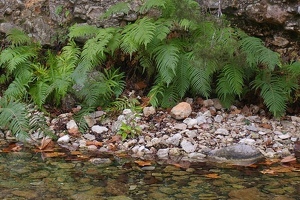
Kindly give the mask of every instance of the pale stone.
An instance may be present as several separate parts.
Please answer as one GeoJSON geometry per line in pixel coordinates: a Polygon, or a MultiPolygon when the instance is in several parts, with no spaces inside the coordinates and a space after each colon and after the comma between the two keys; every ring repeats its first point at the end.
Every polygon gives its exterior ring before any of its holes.
{"type": "Polygon", "coordinates": [[[107,132],[109,130],[107,128],[103,126],[96,125],[91,128],[92,131],[97,133],[100,134],[104,132],[107,132]]]}
{"type": "Polygon", "coordinates": [[[177,123],[179,124],[175,124],[174,127],[175,129],[180,130],[186,130],[187,126],[185,123],[177,123]]]}
{"type": "Polygon", "coordinates": [[[206,99],[208,100],[204,100],[202,104],[203,104],[204,107],[210,107],[214,105],[214,102],[210,99],[206,99]]]}
{"type": "Polygon", "coordinates": [[[70,136],[69,135],[65,135],[61,137],[56,141],[59,143],[68,143],[70,140],[70,136]]]}
{"type": "Polygon", "coordinates": [[[78,127],[75,121],[74,120],[70,120],[66,125],[67,129],[78,129],[78,127]]]}
{"type": "Polygon", "coordinates": [[[180,144],[182,148],[185,152],[190,153],[194,152],[196,149],[196,145],[193,145],[191,142],[184,139],[180,144]]]}
{"type": "Polygon", "coordinates": [[[224,118],[220,115],[218,115],[214,117],[214,121],[218,123],[221,123],[223,119],[224,118]]]}
{"type": "Polygon", "coordinates": [[[190,128],[191,128],[198,124],[198,123],[197,119],[186,118],[186,119],[182,121],[186,124],[187,124],[187,127],[190,128]]]}
{"type": "Polygon", "coordinates": [[[215,133],[215,134],[220,135],[229,135],[229,134],[228,130],[223,128],[220,128],[216,130],[215,133]]]}
{"type": "Polygon", "coordinates": [[[239,143],[241,143],[251,145],[255,144],[255,140],[253,139],[248,138],[244,138],[240,140],[239,143]]]}
{"type": "Polygon", "coordinates": [[[84,134],[83,137],[91,141],[94,140],[95,140],[95,135],[89,134],[84,134]]]}
{"type": "Polygon", "coordinates": [[[166,140],[166,143],[169,144],[176,146],[178,146],[180,141],[182,137],[180,133],[178,133],[170,137],[166,140]]]}
{"type": "Polygon", "coordinates": [[[185,102],[182,102],[180,103],[171,109],[171,113],[170,113],[172,117],[178,120],[187,118],[191,113],[192,111],[191,105],[185,102]]]}
{"type": "Polygon", "coordinates": [[[143,114],[146,118],[147,117],[156,113],[156,109],[152,106],[150,107],[144,107],[143,110],[143,114]]]}
{"type": "Polygon", "coordinates": [[[169,152],[169,148],[164,148],[166,149],[159,149],[156,154],[157,155],[159,159],[167,159],[168,157],[169,152]]]}
{"type": "Polygon", "coordinates": [[[218,109],[216,110],[221,110],[223,107],[219,99],[215,98],[216,99],[212,99],[214,108],[218,109]]]}

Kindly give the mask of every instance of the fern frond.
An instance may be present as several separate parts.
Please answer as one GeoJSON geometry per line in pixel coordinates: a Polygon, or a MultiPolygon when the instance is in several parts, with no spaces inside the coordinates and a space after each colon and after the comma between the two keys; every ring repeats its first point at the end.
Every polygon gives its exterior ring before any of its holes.
{"type": "Polygon", "coordinates": [[[8,87],[4,93],[4,95],[14,100],[19,100],[23,98],[26,94],[29,87],[29,83],[30,83],[33,77],[33,73],[29,71],[24,71],[24,70],[22,71],[27,73],[23,73],[21,76],[17,76],[14,80],[8,87]]]}
{"type": "Polygon", "coordinates": [[[146,48],[148,43],[150,43],[154,36],[156,28],[155,24],[152,19],[148,18],[149,17],[145,17],[143,18],[138,20],[133,24],[127,25],[122,32],[122,40],[121,47],[125,52],[130,54],[130,55],[138,49],[140,45],[144,45],[146,48]]]}
{"type": "Polygon", "coordinates": [[[156,60],[158,70],[160,75],[161,76],[163,81],[168,84],[171,83],[172,80],[175,75],[176,71],[177,70],[175,70],[179,61],[179,59],[180,49],[176,46],[171,43],[172,44],[167,44],[159,46],[156,48],[154,50],[155,62],[156,60]]]}
{"type": "Polygon", "coordinates": [[[12,73],[19,65],[26,64],[31,61],[31,59],[37,56],[37,52],[35,50],[32,46],[18,46],[16,47],[10,47],[2,51],[0,55],[0,65],[1,65],[8,70],[9,73],[12,73]]]}
{"type": "Polygon", "coordinates": [[[113,15],[114,14],[123,13],[121,14],[125,13],[123,14],[128,14],[130,10],[130,4],[126,2],[118,2],[117,4],[110,6],[106,12],[102,15],[100,17],[101,20],[105,19],[113,15]]]}
{"type": "Polygon", "coordinates": [[[26,110],[26,105],[20,102],[16,101],[9,100],[6,98],[1,98],[0,101],[0,123],[2,128],[6,127],[7,128],[12,131],[12,132],[17,138],[21,138],[28,137],[29,126],[29,122],[27,117],[28,113],[26,110]]]}
{"type": "Polygon", "coordinates": [[[168,35],[171,31],[171,29],[173,25],[174,22],[171,20],[166,19],[162,18],[160,19],[159,19],[154,22],[156,27],[156,28],[155,32],[154,37],[161,41],[166,39],[168,35]]]}
{"type": "Polygon", "coordinates": [[[137,106],[140,104],[138,100],[135,98],[129,98],[125,96],[124,96],[120,98],[116,98],[116,100],[112,102],[109,106],[109,110],[114,111],[123,111],[123,110],[128,108],[134,110],[140,110],[141,108],[137,106]]]}
{"type": "Polygon", "coordinates": [[[177,63],[176,71],[176,75],[172,84],[176,86],[177,96],[178,94],[179,98],[183,98],[190,86],[190,80],[189,73],[191,70],[191,63],[187,55],[183,54],[184,55],[180,55],[178,65],[177,63]]]}
{"type": "Polygon", "coordinates": [[[205,97],[206,98],[208,98],[211,92],[211,83],[212,79],[210,74],[206,68],[202,66],[197,66],[195,63],[195,66],[190,68],[189,74],[189,78],[192,92],[196,95],[199,94],[205,97]]]}
{"type": "Polygon", "coordinates": [[[160,76],[157,76],[157,77],[153,86],[148,94],[148,96],[150,100],[149,102],[152,106],[157,107],[159,106],[161,102],[161,98],[164,94],[164,91],[166,87],[166,85],[160,76]]]}
{"type": "Polygon", "coordinates": [[[221,75],[221,78],[218,80],[222,79],[222,81],[218,82],[218,86],[216,87],[223,87],[219,85],[221,84],[229,84],[230,87],[233,94],[235,94],[239,96],[242,92],[244,83],[243,78],[243,73],[244,71],[242,67],[238,66],[233,63],[229,64],[227,64],[223,67],[221,75]]]}
{"type": "Polygon", "coordinates": [[[6,38],[12,45],[13,46],[26,45],[31,43],[32,41],[30,37],[25,33],[21,30],[14,28],[12,28],[12,30],[11,28],[7,34],[7,38],[6,38]]]}
{"type": "Polygon", "coordinates": [[[261,90],[260,94],[263,99],[265,104],[275,117],[277,117],[281,116],[284,112],[286,108],[287,97],[286,92],[284,88],[285,83],[284,82],[280,77],[274,76],[265,77],[265,73],[262,73],[257,76],[255,80],[251,83],[254,89],[259,89],[261,90]]]}
{"type": "Polygon", "coordinates": [[[40,108],[45,104],[47,98],[52,91],[51,90],[50,86],[46,83],[42,81],[40,81],[35,84],[35,85],[30,88],[29,93],[30,93],[33,100],[36,105],[40,108]]]}
{"type": "Polygon", "coordinates": [[[88,38],[92,37],[96,35],[99,29],[97,27],[90,25],[81,25],[75,24],[69,28],[69,32],[68,37],[71,39],[69,40],[75,39],[81,37],[88,38]]]}
{"type": "Polygon", "coordinates": [[[156,9],[159,8],[165,8],[165,6],[167,2],[166,0],[146,0],[143,4],[139,9],[139,12],[143,14],[147,12],[151,9],[156,8],[156,9]]]}
{"type": "Polygon", "coordinates": [[[272,72],[276,66],[281,66],[281,63],[279,54],[265,47],[261,39],[254,37],[246,37],[241,40],[240,47],[242,51],[246,54],[247,62],[251,67],[256,66],[261,63],[262,64],[266,65],[272,72]]]}

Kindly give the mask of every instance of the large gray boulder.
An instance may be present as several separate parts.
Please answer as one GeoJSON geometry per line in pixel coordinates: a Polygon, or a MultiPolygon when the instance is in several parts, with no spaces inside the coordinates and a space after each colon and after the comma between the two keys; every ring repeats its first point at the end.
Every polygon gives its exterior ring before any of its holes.
{"type": "Polygon", "coordinates": [[[231,164],[236,165],[240,165],[247,166],[255,163],[263,159],[264,157],[262,153],[256,148],[252,146],[244,144],[237,144],[227,147],[226,147],[219,149],[210,151],[207,157],[209,161],[218,162],[222,162],[231,164]]]}

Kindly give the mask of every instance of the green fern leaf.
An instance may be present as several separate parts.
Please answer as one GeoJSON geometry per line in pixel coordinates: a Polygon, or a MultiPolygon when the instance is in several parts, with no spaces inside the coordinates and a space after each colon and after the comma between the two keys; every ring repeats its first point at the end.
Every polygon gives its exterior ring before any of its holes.
{"type": "Polygon", "coordinates": [[[269,69],[273,71],[276,66],[281,66],[281,63],[279,54],[269,49],[264,46],[261,39],[254,37],[246,37],[241,40],[241,44],[240,46],[242,51],[245,52],[247,60],[248,63],[251,67],[256,66],[261,63],[267,66],[268,66],[269,69]]]}
{"type": "Polygon", "coordinates": [[[70,40],[81,37],[88,38],[92,37],[96,35],[99,29],[97,27],[89,25],[81,25],[75,24],[69,28],[69,32],[68,36],[70,39],[70,40]]]}
{"type": "Polygon", "coordinates": [[[137,51],[138,47],[143,44],[146,48],[151,41],[153,39],[156,28],[155,24],[152,19],[148,18],[149,17],[145,17],[143,18],[138,20],[133,24],[127,25],[122,32],[122,37],[123,35],[121,47],[125,52],[131,54],[136,51],[137,51]]]}
{"type": "Polygon", "coordinates": [[[176,71],[176,68],[179,61],[179,57],[180,49],[176,46],[171,43],[172,44],[167,44],[159,46],[156,48],[154,50],[155,62],[156,60],[158,70],[160,75],[161,76],[163,81],[168,84],[171,83],[172,80],[175,75],[176,71]]]}
{"type": "Polygon", "coordinates": [[[156,8],[165,8],[165,6],[167,2],[166,0],[146,0],[144,4],[140,7],[139,12],[143,14],[147,12],[151,9],[156,8]]]}
{"type": "Polygon", "coordinates": [[[113,15],[114,14],[122,13],[127,14],[129,13],[130,9],[130,4],[126,2],[118,2],[117,4],[113,5],[110,7],[109,8],[103,15],[101,15],[100,19],[102,20],[107,18],[113,15]]]}
{"type": "Polygon", "coordinates": [[[29,84],[31,81],[33,77],[33,73],[29,71],[24,71],[24,70],[22,71],[27,73],[24,73],[20,76],[16,77],[13,82],[9,85],[7,89],[4,93],[4,95],[10,98],[10,99],[17,100],[21,99],[26,95],[29,84]]]}
{"type": "Polygon", "coordinates": [[[29,93],[30,93],[33,100],[36,105],[40,108],[45,104],[46,99],[52,91],[51,91],[50,87],[47,83],[40,81],[35,84],[35,85],[30,88],[29,93]]]}
{"type": "Polygon", "coordinates": [[[5,98],[1,98],[0,101],[0,123],[2,128],[6,127],[11,130],[14,135],[16,135],[17,138],[21,138],[28,137],[29,126],[29,122],[27,117],[26,117],[28,114],[26,110],[26,105],[17,101],[15,101],[9,100],[5,98]]]}
{"type": "Polygon", "coordinates": [[[222,81],[218,82],[218,88],[220,84],[229,84],[230,87],[233,94],[240,95],[242,92],[244,83],[243,80],[243,68],[234,64],[235,63],[231,63],[224,66],[224,67],[222,70],[221,77],[222,81]],[[224,76],[224,81],[223,79],[224,76]]]}
{"type": "Polygon", "coordinates": [[[31,38],[25,33],[21,30],[14,28],[12,28],[7,34],[7,40],[14,46],[24,45],[29,44],[32,42],[31,38]]]}
{"type": "Polygon", "coordinates": [[[207,70],[201,66],[194,66],[196,67],[191,67],[189,73],[191,88],[192,92],[196,95],[199,94],[205,97],[206,98],[208,98],[211,92],[211,77],[207,70]]]}
{"type": "Polygon", "coordinates": [[[260,94],[263,99],[265,104],[273,114],[276,117],[282,116],[286,108],[287,96],[284,88],[285,82],[279,77],[274,76],[268,77],[263,73],[262,73],[257,76],[255,80],[251,83],[254,89],[259,89],[261,90],[260,94]]]}

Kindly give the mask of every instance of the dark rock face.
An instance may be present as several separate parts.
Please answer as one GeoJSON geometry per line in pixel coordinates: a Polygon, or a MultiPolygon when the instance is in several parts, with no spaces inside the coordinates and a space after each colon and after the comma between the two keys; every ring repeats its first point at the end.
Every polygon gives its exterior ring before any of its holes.
{"type": "Polygon", "coordinates": [[[244,144],[238,144],[231,146],[222,148],[217,150],[213,150],[209,153],[208,158],[210,161],[219,162],[223,162],[238,165],[250,165],[259,161],[264,158],[263,157],[263,156],[259,150],[252,146],[244,144]]]}
{"type": "MultiPolygon", "coordinates": [[[[125,0],[35,0],[28,0],[24,1],[16,0],[0,0],[0,33],[5,33],[13,27],[20,27],[29,33],[35,38],[45,44],[55,45],[57,41],[66,36],[67,29],[71,24],[78,23],[86,23],[95,25],[99,27],[117,26],[127,21],[133,21],[137,19],[136,8],[140,4],[140,0],[132,0],[129,15],[119,14],[114,15],[111,19],[102,21],[98,18],[112,5],[125,0]]],[[[225,14],[237,26],[241,28],[250,34],[264,38],[267,45],[286,56],[288,60],[295,60],[300,58],[299,52],[300,22],[300,2],[297,0],[235,0],[197,0],[202,7],[210,11],[214,11],[219,14],[225,14]]]]}

